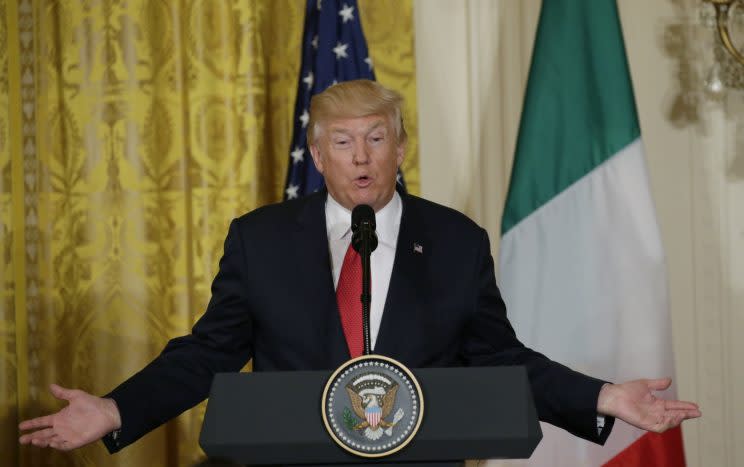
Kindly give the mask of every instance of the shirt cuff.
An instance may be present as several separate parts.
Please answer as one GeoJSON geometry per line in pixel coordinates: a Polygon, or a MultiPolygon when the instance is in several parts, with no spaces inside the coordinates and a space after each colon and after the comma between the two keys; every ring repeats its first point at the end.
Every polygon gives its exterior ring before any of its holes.
{"type": "Polygon", "coordinates": [[[119,451],[122,447],[120,443],[121,433],[121,428],[114,431],[105,435],[102,440],[108,451],[112,454],[119,451]]]}

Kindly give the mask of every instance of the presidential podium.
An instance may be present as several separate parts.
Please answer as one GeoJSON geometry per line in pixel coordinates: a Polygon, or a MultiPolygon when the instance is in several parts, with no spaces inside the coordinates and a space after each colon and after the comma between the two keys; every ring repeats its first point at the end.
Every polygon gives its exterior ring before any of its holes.
{"type": "Polygon", "coordinates": [[[321,414],[321,396],[331,371],[315,371],[218,374],[214,379],[200,437],[200,445],[210,459],[225,460],[245,465],[334,465],[407,463],[433,465],[461,462],[465,459],[529,458],[542,436],[526,372],[523,367],[472,367],[468,368],[433,368],[412,370],[422,389],[425,406],[420,429],[411,443],[390,456],[373,460],[355,456],[334,443],[325,428],[321,414]]]}

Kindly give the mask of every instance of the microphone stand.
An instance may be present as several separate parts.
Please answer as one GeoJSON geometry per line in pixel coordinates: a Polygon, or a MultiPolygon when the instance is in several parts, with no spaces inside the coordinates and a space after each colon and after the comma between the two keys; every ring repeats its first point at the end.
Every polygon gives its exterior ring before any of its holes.
{"type": "Polygon", "coordinates": [[[360,249],[362,269],[362,292],[360,297],[362,306],[363,345],[364,343],[363,351],[364,355],[369,355],[372,353],[371,348],[370,314],[371,296],[371,280],[370,282],[371,270],[370,262],[371,252],[370,243],[368,235],[363,235],[360,249]]]}

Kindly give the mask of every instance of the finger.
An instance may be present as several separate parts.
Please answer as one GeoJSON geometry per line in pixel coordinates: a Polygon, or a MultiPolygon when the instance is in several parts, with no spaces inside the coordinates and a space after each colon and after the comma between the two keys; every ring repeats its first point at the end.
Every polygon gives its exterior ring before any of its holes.
{"type": "Polygon", "coordinates": [[[53,428],[48,428],[40,430],[31,433],[25,434],[18,439],[21,444],[27,444],[33,440],[37,440],[50,438],[56,435],[56,434],[53,428]]]}
{"type": "Polygon", "coordinates": [[[65,400],[69,400],[74,394],[75,390],[63,387],[56,384],[51,384],[50,389],[53,395],[58,399],[65,400]]]}
{"type": "Polygon", "coordinates": [[[670,429],[679,426],[682,422],[682,421],[686,419],[686,415],[683,413],[677,413],[671,416],[670,416],[667,422],[667,426],[666,429],[670,429]]]}
{"type": "Polygon", "coordinates": [[[74,446],[68,442],[63,440],[57,439],[55,439],[49,443],[49,447],[59,450],[64,451],[69,451],[74,448],[74,446]]]}
{"type": "Polygon", "coordinates": [[[683,421],[688,419],[697,418],[702,415],[699,410],[672,410],[667,412],[665,415],[665,420],[679,420],[673,426],[679,425],[683,421]]]}
{"type": "Polygon", "coordinates": [[[699,408],[698,405],[692,402],[673,400],[665,400],[665,409],[670,410],[696,410],[699,408]]]}
{"type": "Polygon", "coordinates": [[[679,409],[677,410],[667,410],[667,414],[675,416],[679,415],[683,415],[686,419],[693,418],[697,418],[703,415],[699,409],[679,409]]]}
{"type": "Polygon", "coordinates": [[[670,387],[672,381],[671,378],[662,378],[658,379],[652,379],[646,380],[646,384],[650,389],[658,391],[664,390],[670,387]]]}
{"type": "Polygon", "coordinates": [[[19,430],[28,430],[32,429],[45,428],[53,426],[53,415],[49,415],[45,416],[39,417],[33,419],[24,421],[19,424],[19,430]]]}
{"type": "Polygon", "coordinates": [[[685,417],[685,413],[682,411],[669,411],[662,416],[662,421],[658,425],[658,430],[655,430],[659,433],[662,433],[681,424],[685,417]]]}
{"type": "Polygon", "coordinates": [[[674,417],[673,424],[674,427],[679,426],[684,420],[688,418],[686,415],[683,415],[681,414],[674,417]]]}
{"type": "Polygon", "coordinates": [[[47,447],[52,440],[53,439],[46,438],[44,439],[33,439],[31,442],[32,445],[39,447],[47,447]]]}

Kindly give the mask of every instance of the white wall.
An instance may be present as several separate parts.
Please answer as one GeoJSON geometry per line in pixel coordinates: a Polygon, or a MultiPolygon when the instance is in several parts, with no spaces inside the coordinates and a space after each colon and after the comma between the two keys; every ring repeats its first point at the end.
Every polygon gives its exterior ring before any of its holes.
{"type": "MultiPolygon", "coordinates": [[[[731,93],[720,103],[703,93],[704,61],[710,59],[707,30],[699,25],[697,0],[623,0],[619,3],[657,212],[668,259],[671,311],[679,397],[699,402],[705,417],[683,425],[688,466],[744,466],[744,372],[739,361],[744,355],[744,294],[744,137],[744,104],[741,93],[731,93]]],[[[422,195],[467,213],[490,231],[494,253],[498,251],[499,224],[507,186],[540,2],[536,0],[470,0],[455,2],[444,0],[416,0],[415,11],[422,195]]]]}

